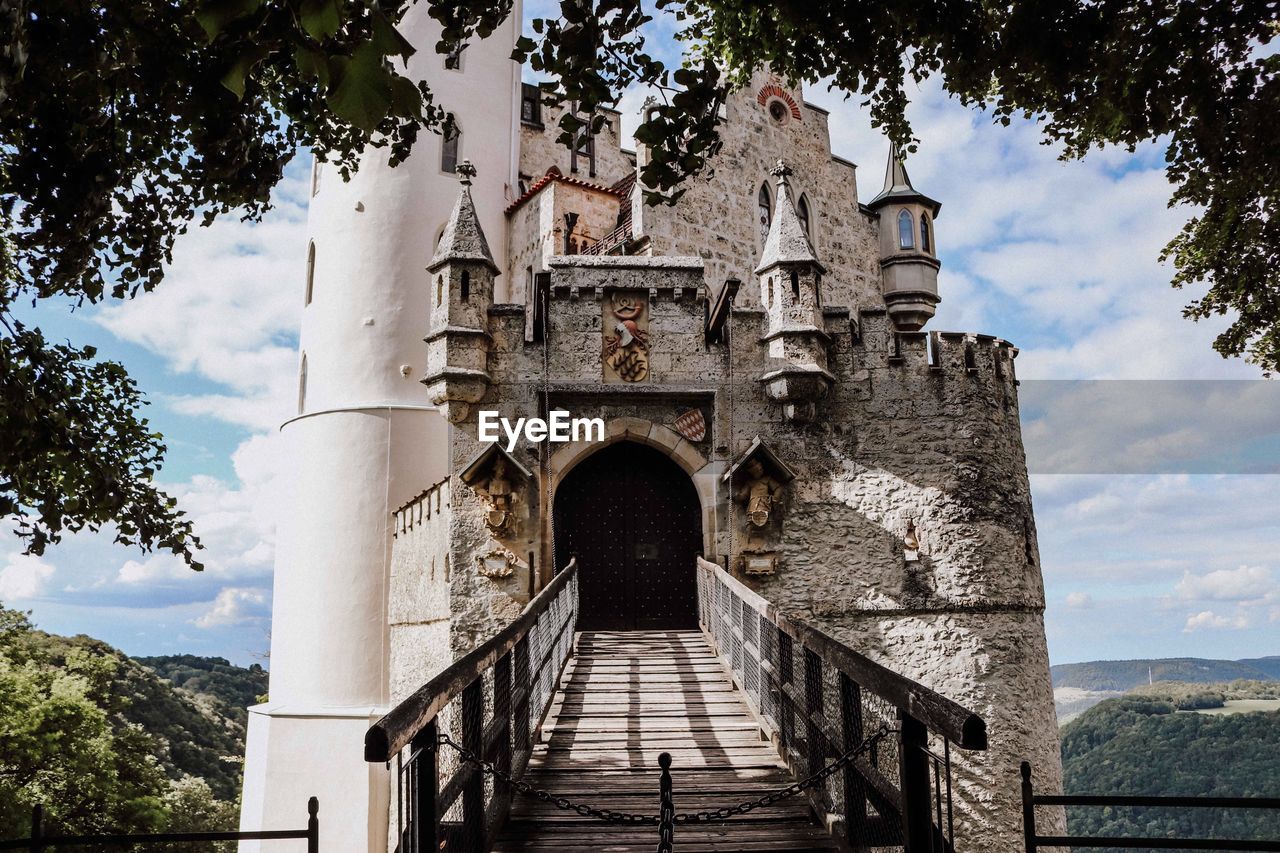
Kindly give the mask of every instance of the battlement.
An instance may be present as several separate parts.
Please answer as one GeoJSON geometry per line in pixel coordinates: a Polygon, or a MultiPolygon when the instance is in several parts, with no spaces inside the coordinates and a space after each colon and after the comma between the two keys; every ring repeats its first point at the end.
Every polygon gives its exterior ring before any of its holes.
{"type": "Polygon", "coordinates": [[[449,480],[446,478],[419,493],[393,512],[393,536],[398,538],[402,534],[406,533],[425,523],[449,507],[449,480]]]}

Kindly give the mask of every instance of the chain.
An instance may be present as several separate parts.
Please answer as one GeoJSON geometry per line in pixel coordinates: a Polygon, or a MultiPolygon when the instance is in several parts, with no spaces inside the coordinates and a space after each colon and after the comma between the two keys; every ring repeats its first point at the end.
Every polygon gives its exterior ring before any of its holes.
{"type": "MultiPolygon", "coordinates": [[[[462,762],[473,765],[484,774],[504,783],[519,793],[553,805],[560,809],[613,824],[660,826],[662,822],[659,815],[647,815],[596,808],[541,789],[514,777],[491,762],[485,761],[472,751],[457,743],[448,734],[438,734],[439,742],[457,751],[462,762]]],[[[825,782],[829,777],[842,770],[894,731],[888,725],[882,725],[858,745],[807,778],[752,800],[714,810],[674,814],[674,824],[718,822],[774,804],[825,782]]]]}

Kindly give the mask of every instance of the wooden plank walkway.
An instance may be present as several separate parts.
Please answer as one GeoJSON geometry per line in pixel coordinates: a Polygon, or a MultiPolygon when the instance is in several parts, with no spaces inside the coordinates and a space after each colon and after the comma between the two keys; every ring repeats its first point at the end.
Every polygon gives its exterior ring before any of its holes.
{"type": "MultiPolygon", "coordinates": [[[[660,770],[656,759],[662,751],[671,753],[674,800],[677,814],[737,804],[790,784],[793,780],[702,634],[696,631],[643,631],[639,632],[584,632],[578,636],[578,650],[544,727],[544,743],[536,748],[525,778],[539,788],[600,808],[657,815],[660,770]]],[[[519,795],[495,849],[501,853],[653,853],[657,843],[657,827],[616,826],[519,795]]],[[[838,849],[832,838],[815,823],[803,794],[718,824],[676,825],[675,846],[680,853],[715,851],[822,851],[838,849]]]]}

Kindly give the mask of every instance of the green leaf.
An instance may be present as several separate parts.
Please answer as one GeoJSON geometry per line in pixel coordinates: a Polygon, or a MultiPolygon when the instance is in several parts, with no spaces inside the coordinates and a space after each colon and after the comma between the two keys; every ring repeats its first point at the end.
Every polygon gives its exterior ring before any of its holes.
{"type": "Polygon", "coordinates": [[[321,41],[337,33],[341,26],[341,19],[338,0],[302,0],[300,8],[301,25],[306,32],[317,41],[321,41]]]}
{"type": "Polygon", "coordinates": [[[246,88],[246,80],[253,67],[267,56],[268,52],[266,46],[256,45],[251,47],[238,57],[220,81],[223,86],[236,95],[237,99],[243,99],[246,88]]]}
{"type": "Polygon", "coordinates": [[[216,38],[231,22],[247,16],[258,10],[262,5],[263,0],[206,0],[196,13],[196,20],[204,30],[210,42],[216,38]]]}
{"type": "Polygon", "coordinates": [[[400,76],[393,76],[391,83],[391,108],[395,115],[402,117],[420,117],[422,110],[422,96],[414,82],[407,78],[400,76]]]}
{"type": "Polygon", "coordinates": [[[372,43],[386,56],[396,55],[406,60],[416,52],[416,48],[403,36],[384,14],[376,10],[372,13],[373,31],[372,43]]]}
{"type": "Polygon", "coordinates": [[[382,53],[372,43],[366,42],[357,47],[350,58],[337,57],[338,77],[335,87],[327,99],[329,105],[339,117],[367,132],[372,132],[387,114],[392,104],[392,76],[383,63],[382,53]]]}
{"type": "Polygon", "coordinates": [[[294,54],[295,63],[298,70],[302,75],[316,78],[321,88],[327,89],[330,81],[330,75],[327,54],[320,50],[303,44],[297,48],[294,54]]]}

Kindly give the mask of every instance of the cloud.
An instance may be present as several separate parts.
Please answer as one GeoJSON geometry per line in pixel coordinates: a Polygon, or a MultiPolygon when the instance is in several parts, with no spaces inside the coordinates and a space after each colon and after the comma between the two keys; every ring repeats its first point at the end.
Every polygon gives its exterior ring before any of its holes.
{"type": "Polygon", "coordinates": [[[1073,609],[1092,609],[1095,605],[1093,597],[1090,593],[1077,591],[1067,594],[1065,601],[1067,607],[1073,609]]]}
{"type": "Polygon", "coordinates": [[[48,582],[55,572],[54,566],[37,557],[20,554],[10,554],[0,574],[0,602],[20,601],[39,597],[43,592],[48,582]]]}
{"type": "Polygon", "coordinates": [[[211,607],[204,613],[192,621],[197,627],[205,629],[241,624],[263,617],[268,596],[267,590],[250,588],[226,587],[219,592],[211,607]]]}
{"type": "Polygon", "coordinates": [[[1216,570],[1203,575],[1184,574],[1182,579],[1175,585],[1175,594],[1184,599],[1249,603],[1263,601],[1280,591],[1280,583],[1274,580],[1269,569],[1257,566],[1241,566],[1233,570],[1216,570]]]}
{"type": "Polygon", "coordinates": [[[1049,381],[1023,380],[1019,397],[1028,464],[1034,473],[1278,473],[1280,464],[1280,384],[1264,380],[1114,380],[1049,381]]]}
{"type": "Polygon", "coordinates": [[[1192,633],[1202,630],[1241,630],[1249,627],[1249,621],[1244,616],[1228,617],[1219,615],[1210,610],[1204,610],[1189,616],[1183,629],[1183,633],[1192,633]]]}
{"type": "Polygon", "coordinates": [[[224,215],[209,227],[195,227],[177,241],[164,285],[132,300],[104,305],[92,317],[118,338],[138,345],[162,359],[169,371],[212,382],[223,390],[176,396],[163,400],[175,411],[192,416],[207,417],[256,430],[274,429],[289,414],[297,368],[296,335],[301,316],[305,271],[309,156],[297,156],[287,169],[284,180],[271,195],[275,207],[260,223],[245,222],[224,215]]]}

